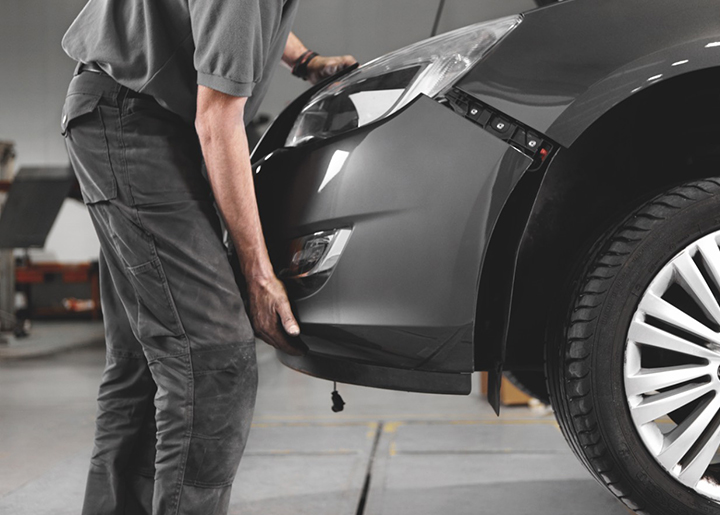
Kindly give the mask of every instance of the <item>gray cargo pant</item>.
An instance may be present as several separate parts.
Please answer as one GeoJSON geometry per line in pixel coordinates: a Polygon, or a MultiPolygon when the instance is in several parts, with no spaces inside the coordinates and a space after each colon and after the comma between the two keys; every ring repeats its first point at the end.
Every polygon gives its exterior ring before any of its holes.
{"type": "Polygon", "coordinates": [[[253,333],[221,237],[221,229],[208,184],[201,172],[201,152],[194,128],[147,96],[131,92],[107,76],[86,71],[72,78],[63,112],[62,127],[69,155],[101,244],[100,268],[102,305],[106,328],[107,358],[99,392],[96,434],[82,514],[167,515],[226,514],[231,486],[243,452],[252,417],[257,387],[257,368],[253,333]]]}

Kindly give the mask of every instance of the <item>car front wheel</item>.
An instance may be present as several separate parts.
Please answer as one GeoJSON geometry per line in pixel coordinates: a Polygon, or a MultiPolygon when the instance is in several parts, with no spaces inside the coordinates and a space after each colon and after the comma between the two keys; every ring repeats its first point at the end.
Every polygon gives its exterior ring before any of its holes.
{"type": "Polygon", "coordinates": [[[550,333],[546,364],[550,394],[560,427],[576,455],[599,481],[634,511],[652,515],[720,514],[720,301],[720,178],[687,183],[649,201],[599,239],[589,252],[573,282],[571,300],[550,333]]]}

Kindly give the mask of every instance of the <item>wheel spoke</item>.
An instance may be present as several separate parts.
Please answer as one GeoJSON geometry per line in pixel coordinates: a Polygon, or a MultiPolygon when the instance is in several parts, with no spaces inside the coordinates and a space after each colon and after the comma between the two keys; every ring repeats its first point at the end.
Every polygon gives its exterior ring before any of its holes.
{"type": "Polygon", "coordinates": [[[700,437],[717,413],[720,408],[720,397],[716,396],[700,404],[685,420],[667,435],[665,446],[658,456],[660,463],[668,470],[672,470],[687,453],[700,437]]]}
{"type": "Polygon", "coordinates": [[[717,243],[714,239],[714,235],[704,238],[698,242],[698,248],[716,287],[720,288],[720,250],[717,243]]]}
{"type": "Polygon", "coordinates": [[[631,407],[631,412],[636,424],[641,425],[651,422],[665,415],[682,407],[706,394],[710,391],[714,390],[714,386],[711,382],[701,384],[690,384],[668,391],[654,395],[645,399],[635,407],[631,407]]]}
{"type": "Polygon", "coordinates": [[[709,359],[720,358],[720,354],[698,344],[694,343],[638,320],[633,322],[628,333],[628,339],[638,344],[647,345],[704,359],[709,359]]]}
{"type": "Polygon", "coordinates": [[[708,341],[716,344],[720,344],[720,336],[709,328],[700,322],[651,292],[647,292],[640,304],[639,309],[643,311],[648,315],[652,316],[672,326],[683,330],[708,341]]]}
{"type": "Polygon", "coordinates": [[[681,278],[684,284],[686,292],[701,306],[706,315],[720,325],[720,307],[704,277],[688,252],[684,252],[677,257],[673,262],[673,266],[681,278]]]}
{"type": "Polygon", "coordinates": [[[714,432],[705,445],[703,446],[689,465],[683,468],[678,477],[682,483],[689,487],[694,488],[703,476],[715,456],[720,445],[720,426],[715,428],[714,432]]]}
{"type": "Polygon", "coordinates": [[[627,377],[625,383],[627,396],[640,395],[672,386],[708,375],[710,368],[706,365],[680,365],[660,368],[642,369],[634,376],[627,377]]]}

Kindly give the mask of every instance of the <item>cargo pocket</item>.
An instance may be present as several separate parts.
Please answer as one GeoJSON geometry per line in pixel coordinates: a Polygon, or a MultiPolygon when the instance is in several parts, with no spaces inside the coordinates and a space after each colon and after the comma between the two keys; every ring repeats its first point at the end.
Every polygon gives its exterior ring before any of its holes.
{"type": "Polygon", "coordinates": [[[117,197],[117,184],[111,162],[105,122],[100,104],[101,95],[75,93],[66,97],[61,119],[61,132],[65,138],[70,161],[81,187],[83,198],[86,204],[90,204],[102,201],[111,200],[117,197]]]}
{"type": "Polygon", "coordinates": [[[183,334],[182,328],[161,263],[157,257],[141,265],[127,267],[131,281],[137,297],[137,314],[136,325],[138,339],[169,336],[179,336],[183,334]]]}

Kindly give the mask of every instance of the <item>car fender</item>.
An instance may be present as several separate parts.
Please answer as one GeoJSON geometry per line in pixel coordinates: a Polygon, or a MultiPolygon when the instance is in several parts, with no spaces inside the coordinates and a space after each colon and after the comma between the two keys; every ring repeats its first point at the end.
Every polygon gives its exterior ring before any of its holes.
{"type": "Polygon", "coordinates": [[[575,0],[525,13],[523,22],[497,46],[494,50],[456,85],[459,89],[540,132],[567,148],[603,114],[622,101],[655,84],[686,73],[720,65],[720,26],[717,15],[718,3],[711,0],[659,0],[651,3],[638,1],[612,0],[597,2],[590,0],[575,0]]]}

